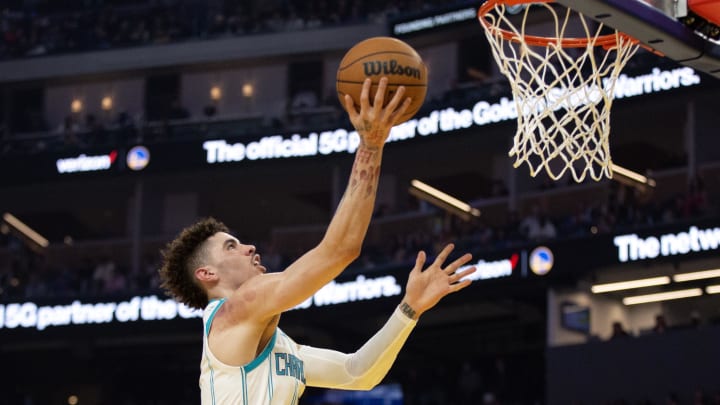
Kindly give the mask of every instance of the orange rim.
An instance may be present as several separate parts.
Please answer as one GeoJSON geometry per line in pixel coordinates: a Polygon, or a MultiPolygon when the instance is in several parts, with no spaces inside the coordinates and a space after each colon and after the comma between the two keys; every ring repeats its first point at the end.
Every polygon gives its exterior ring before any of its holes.
{"type": "MultiPolygon", "coordinates": [[[[497,6],[502,5],[510,6],[533,3],[552,3],[556,0],[488,0],[478,9],[478,18],[480,22],[486,29],[500,34],[505,40],[519,43],[523,42],[532,46],[541,46],[548,47],[550,44],[559,45],[564,48],[586,48],[591,41],[587,38],[562,38],[525,35],[521,38],[515,33],[492,25],[485,17],[489,12],[497,6]]],[[[626,34],[618,32],[617,34],[611,34],[599,36],[594,40],[594,46],[600,46],[606,49],[617,47],[619,38],[622,38],[634,44],[639,43],[638,40],[626,34]]]]}

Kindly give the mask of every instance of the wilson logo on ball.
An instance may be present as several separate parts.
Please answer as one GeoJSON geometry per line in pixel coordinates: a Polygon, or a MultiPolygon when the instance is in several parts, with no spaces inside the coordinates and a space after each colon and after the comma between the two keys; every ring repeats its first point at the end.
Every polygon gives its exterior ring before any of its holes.
{"type": "Polygon", "coordinates": [[[401,86],[405,87],[404,96],[412,100],[404,113],[395,120],[395,125],[405,122],[413,117],[423,105],[427,93],[428,71],[417,51],[405,42],[392,37],[374,37],[359,42],[346,52],[340,63],[337,71],[336,86],[339,101],[341,106],[345,106],[346,96],[350,96],[355,106],[359,106],[364,80],[371,79],[372,85],[368,97],[374,101],[381,77],[387,77],[386,95],[383,99],[383,105],[386,106],[401,86]]]}
{"type": "Polygon", "coordinates": [[[363,62],[364,72],[366,76],[389,75],[403,75],[419,79],[421,79],[421,71],[417,68],[409,66],[402,66],[395,59],[387,61],[373,61],[363,62]]]}

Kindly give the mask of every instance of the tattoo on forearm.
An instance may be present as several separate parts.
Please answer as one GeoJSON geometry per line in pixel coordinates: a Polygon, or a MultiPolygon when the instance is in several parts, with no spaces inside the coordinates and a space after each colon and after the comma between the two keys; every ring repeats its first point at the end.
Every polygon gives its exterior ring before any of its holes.
{"type": "Polygon", "coordinates": [[[362,148],[357,151],[357,162],[365,164],[370,162],[371,159],[376,155],[377,151],[373,150],[370,150],[366,148],[362,148]]]}
{"type": "Polygon", "coordinates": [[[373,164],[380,151],[362,148],[357,151],[356,159],[353,165],[348,192],[353,193],[358,189],[363,190],[366,198],[372,196],[379,178],[380,170],[380,165],[373,164]]]}
{"type": "Polygon", "coordinates": [[[415,319],[416,313],[417,312],[405,302],[401,302],[400,307],[401,312],[407,316],[412,319],[415,319]]]}
{"type": "Polygon", "coordinates": [[[364,187],[365,197],[371,196],[379,178],[380,166],[373,166],[371,165],[364,168],[360,168],[354,167],[351,175],[349,191],[353,194],[358,188],[364,187]]]}
{"type": "Polygon", "coordinates": [[[380,166],[370,166],[369,170],[370,174],[370,180],[371,180],[368,184],[366,188],[366,193],[365,198],[370,197],[373,193],[375,189],[375,185],[377,184],[379,180],[380,170],[380,166]]]}

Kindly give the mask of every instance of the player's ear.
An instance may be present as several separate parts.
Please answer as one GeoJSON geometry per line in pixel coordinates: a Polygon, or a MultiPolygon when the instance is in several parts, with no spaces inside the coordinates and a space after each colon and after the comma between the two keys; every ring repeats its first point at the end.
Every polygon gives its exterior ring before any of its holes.
{"type": "Polygon", "coordinates": [[[197,268],[194,272],[195,278],[200,281],[206,282],[213,281],[217,279],[217,273],[211,268],[207,266],[197,268]]]}

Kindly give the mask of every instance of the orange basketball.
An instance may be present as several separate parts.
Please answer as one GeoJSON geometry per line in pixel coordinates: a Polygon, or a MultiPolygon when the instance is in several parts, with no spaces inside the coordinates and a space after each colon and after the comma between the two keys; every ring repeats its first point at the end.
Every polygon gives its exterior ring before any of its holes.
{"type": "Polygon", "coordinates": [[[405,114],[401,117],[398,123],[405,122],[414,116],[421,107],[425,98],[427,86],[427,69],[420,56],[411,46],[400,40],[389,37],[374,37],[358,43],[347,52],[341,62],[337,72],[336,86],[340,102],[344,107],[344,95],[349,94],[353,99],[355,105],[359,106],[360,96],[363,83],[367,77],[372,79],[372,85],[370,95],[370,101],[372,105],[380,78],[384,76],[388,78],[387,93],[384,100],[384,105],[389,102],[399,86],[406,86],[405,97],[412,97],[412,102],[405,114]]]}

